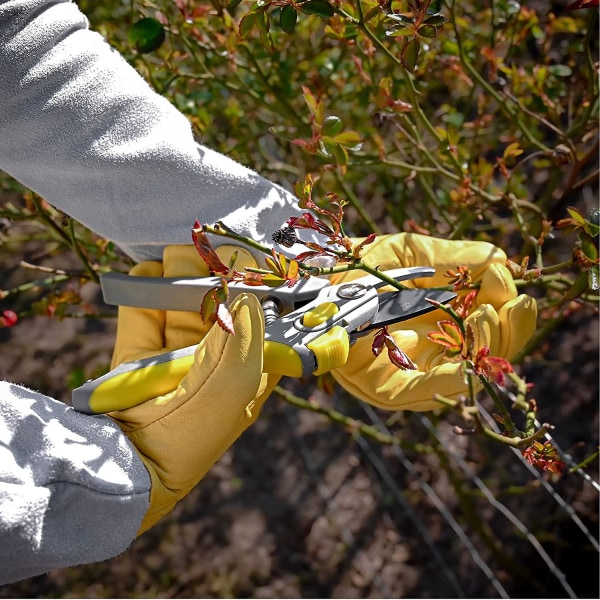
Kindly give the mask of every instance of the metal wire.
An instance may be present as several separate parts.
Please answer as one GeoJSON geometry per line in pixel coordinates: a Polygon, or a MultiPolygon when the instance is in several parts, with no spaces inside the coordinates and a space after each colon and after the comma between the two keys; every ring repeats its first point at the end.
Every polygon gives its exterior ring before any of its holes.
{"type": "MultiPolygon", "coordinates": [[[[569,516],[586,537],[597,551],[600,551],[600,545],[597,540],[581,520],[571,505],[564,500],[554,489],[546,479],[541,474],[541,473],[526,461],[518,449],[510,448],[529,471],[540,483],[544,488],[557,503],[569,516]]],[[[494,419],[484,407],[480,405],[478,407],[481,414],[485,419],[487,423],[495,432],[499,433],[500,431],[494,419]]]]}
{"type": "MultiPolygon", "coordinates": [[[[400,462],[417,482],[423,491],[432,502],[436,508],[449,525],[468,551],[474,562],[484,574],[499,594],[501,598],[508,598],[510,597],[505,589],[480,554],[454,517],[448,510],[439,496],[428,483],[423,480],[412,462],[407,458],[402,450],[399,446],[393,446],[393,450],[400,462]]],[[[387,433],[391,435],[388,429],[371,406],[364,404],[361,406],[373,424],[375,424],[387,433]]],[[[393,479],[386,468],[385,470],[392,483],[393,479]]]]}
{"type": "Polygon", "coordinates": [[[446,451],[458,464],[464,472],[468,475],[470,479],[482,492],[491,505],[507,518],[526,538],[535,549],[546,564],[553,575],[558,579],[570,598],[577,598],[577,596],[572,588],[568,583],[565,575],[558,567],[541,545],[537,539],[525,525],[513,512],[496,498],[492,492],[460,455],[448,448],[441,439],[437,430],[428,418],[423,415],[418,415],[418,420],[439,442],[443,444],[446,451]]]}
{"type": "MultiPolygon", "coordinates": [[[[600,483],[593,480],[583,469],[579,468],[572,458],[567,452],[563,451],[549,432],[545,432],[545,439],[554,445],[563,459],[571,468],[575,468],[573,472],[581,476],[587,484],[591,485],[596,491],[600,493],[600,483]]],[[[512,392],[501,387],[502,390],[509,398],[513,402],[517,401],[516,395],[512,392]]],[[[536,428],[540,428],[541,424],[536,418],[534,422],[536,428]]],[[[596,541],[595,547],[600,551],[600,547],[596,541]]]]}

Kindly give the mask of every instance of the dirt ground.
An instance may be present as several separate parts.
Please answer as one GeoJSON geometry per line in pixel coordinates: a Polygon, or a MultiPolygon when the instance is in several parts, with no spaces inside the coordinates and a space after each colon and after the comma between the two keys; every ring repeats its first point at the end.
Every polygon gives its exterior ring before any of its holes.
{"type": "MultiPolygon", "coordinates": [[[[323,416],[298,409],[273,396],[258,421],[163,522],[141,537],[122,555],[103,563],[63,569],[0,589],[1,598],[95,598],[126,597],[167,598],[397,598],[598,597],[598,469],[597,461],[587,467],[591,482],[574,472],[557,481],[528,469],[514,452],[478,439],[453,435],[451,417],[373,411],[339,390],[332,396],[313,391],[313,400],[368,423],[387,428],[403,439],[403,446],[384,446],[334,424],[323,416]]],[[[576,463],[594,452],[598,445],[598,318],[588,312],[579,312],[551,336],[538,358],[523,365],[545,417],[556,423],[555,441],[576,463]]],[[[108,365],[114,335],[115,319],[51,319],[39,316],[0,331],[0,375],[68,402],[70,380],[83,368],[86,376],[108,365]]],[[[20,257],[4,251],[1,288],[37,276],[18,268],[19,259],[32,259],[34,244],[20,257]]],[[[105,311],[96,285],[86,285],[85,299],[105,311]]],[[[303,396],[309,392],[306,383],[284,380],[283,386],[303,396]]]]}

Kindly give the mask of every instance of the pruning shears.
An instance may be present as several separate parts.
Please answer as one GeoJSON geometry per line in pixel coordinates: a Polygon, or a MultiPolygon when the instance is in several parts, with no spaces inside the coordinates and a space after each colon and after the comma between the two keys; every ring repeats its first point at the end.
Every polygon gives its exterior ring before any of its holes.
{"type": "MultiPolygon", "coordinates": [[[[229,286],[229,300],[241,293],[251,293],[257,296],[262,305],[265,316],[265,335],[263,366],[264,372],[300,378],[311,374],[319,375],[344,365],[348,358],[350,348],[357,339],[374,330],[424,314],[435,309],[436,303],[446,303],[457,297],[454,292],[429,288],[380,290],[389,284],[373,274],[333,286],[326,278],[312,277],[301,280],[293,287],[249,286],[238,282],[229,286]]],[[[78,411],[90,414],[97,414],[129,408],[175,389],[192,366],[197,345],[122,364],[101,377],[87,382],[72,392],[72,405],[78,411]]],[[[117,273],[108,273],[100,277],[105,303],[173,311],[197,311],[204,294],[221,283],[218,277],[176,278],[133,277],[117,273]]],[[[431,266],[417,266],[385,271],[386,276],[398,282],[430,277],[436,272],[431,266]]]]}

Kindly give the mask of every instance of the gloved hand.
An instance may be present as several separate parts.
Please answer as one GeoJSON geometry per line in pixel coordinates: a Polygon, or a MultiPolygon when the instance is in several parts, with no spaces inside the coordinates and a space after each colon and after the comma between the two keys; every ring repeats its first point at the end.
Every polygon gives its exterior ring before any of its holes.
{"type": "MultiPolygon", "coordinates": [[[[466,321],[473,327],[476,350],[486,344],[490,349],[490,355],[503,357],[510,360],[532,336],[536,328],[537,306],[533,297],[518,294],[511,275],[506,266],[507,257],[502,250],[486,242],[451,241],[415,234],[401,233],[378,237],[374,243],[365,247],[362,258],[371,267],[377,266],[383,270],[412,266],[433,266],[436,270],[435,277],[405,282],[414,287],[448,286],[451,280],[444,276],[446,271],[464,265],[470,268],[473,281],[481,285],[466,321]]],[[[374,358],[371,348],[372,336],[364,336],[352,347],[348,362],[331,373],[341,386],[358,398],[379,407],[391,410],[404,410],[425,411],[441,407],[434,399],[436,392],[453,400],[469,392],[457,363],[450,363],[443,357],[443,348],[427,339],[427,333],[438,330],[436,322],[450,317],[438,310],[388,328],[399,346],[417,366],[417,370],[401,370],[391,364],[385,352],[374,358]]],[[[332,277],[332,283],[347,281],[365,275],[358,270],[332,277]]]]}
{"type": "MultiPolygon", "coordinates": [[[[149,472],[151,480],[150,506],[138,534],[147,530],[172,509],[179,500],[187,495],[246,428],[254,422],[264,402],[280,377],[262,375],[264,332],[263,312],[259,302],[254,295],[239,295],[230,307],[234,320],[235,335],[228,334],[217,325],[207,328],[199,313],[177,312],[120,307],[117,328],[117,337],[112,367],[128,361],[199,343],[191,369],[173,392],[152,398],[136,407],[110,413],[132,442],[149,472]]],[[[172,246],[164,250],[163,262],[146,262],[135,266],[129,274],[141,276],[209,276],[208,269],[192,246],[172,246]]],[[[224,262],[233,249],[221,246],[217,251],[224,262]]],[[[251,254],[240,253],[252,264],[251,254]]]]}

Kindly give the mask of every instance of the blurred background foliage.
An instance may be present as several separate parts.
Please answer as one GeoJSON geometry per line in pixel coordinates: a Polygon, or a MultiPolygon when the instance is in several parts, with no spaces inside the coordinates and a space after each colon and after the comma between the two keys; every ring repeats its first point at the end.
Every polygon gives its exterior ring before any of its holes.
{"type": "MultiPolygon", "coordinates": [[[[560,2],[390,0],[223,1],[79,0],[93,28],[106,38],[151,84],[189,118],[198,140],[290,189],[309,174],[315,181],[315,199],[333,191],[349,201],[346,225],[354,235],[410,230],[450,239],[491,240],[508,253],[519,289],[537,297],[540,311],[539,332],[518,358],[524,376],[537,383],[537,400],[544,419],[555,423],[569,477],[513,470],[520,457],[506,449],[501,460],[479,439],[447,436],[447,410],[424,417],[398,414],[381,418],[343,396],[325,396],[314,382],[288,388],[312,402],[287,401],[325,417],[330,428],[340,421],[372,468],[381,483],[403,465],[414,481],[433,481],[441,474],[454,495],[445,512],[433,501],[450,530],[448,550],[457,554],[445,576],[460,583],[442,591],[426,581],[412,588],[415,595],[507,597],[522,594],[579,597],[597,597],[597,394],[597,337],[581,339],[598,327],[598,1],[560,2]],[[510,526],[498,529],[485,523],[490,507],[499,508],[487,492],[503,496],[510,526]],[[565,513],[571,537],[561,538],[553,516],[557,506],[565,513]],[[469,573],[455,539],[479,569],[468,585],[469,573]],[[562,391],[576,389],[567,415],[561,407],[562,391]],[[379,447],[366,453],[365,438],[374,439],[379,447]],[[389,443],[394,453],[371,458],[389,443]],[[518,499],[522,493],[530,494],[529,510],[518,499]],[[411,459],[397,455],[401,444],[411,459]],[[523,545],[532,548],[533,558],[522,551],[523,545]],[[587,567],[580,575],[573,561],[587,567]],[[315,396],[323,403],[315,412],[315,396]],[[556,372],[565,374],[558,386],[556,372]],[[466,528],[460,536],[454,524],[466,528]]],[[[6,273],[0,310],[17,313],[22,328],[28,316],[101,318],[115,314],[87,303],[82,287],[107,269],[126,270],[131,263],[110,242],[99,238],[8,178],[1,176],[2,253],[6,273]],[[34,244],[41,277],[14,275],[29,266],[14,260],[34,244]]],[[[131,594],[186,597],[196,594],[225,597],[257,594],[255,585],[213,577],[209,568],[190,585],[154,583],[131,594]]],[[[110,597],[124,593],[122,586],[85,587],[95,569],[79,571],[83,588],[60,574],[32,585],[12,586],[12,592],[36,596],[78,593],[110,597]]],[[[396,587],[374,586],[370,585],[336,588],[329,579],[303,594],[375,596],[387,589],[392,597],[409,593],[396,587]]],[[[383,507],[415,507],[430,497],[425,484],[412,489],[407,500],[394,485],[378,499],[383,507]]],[[[169,520],[152,538],[142,539],[125,560],[134,560],[176,526],[169,520]]],[[[72,388],[104,367],[91,364],[73,370],[62,388],[72,388]]],[[[164,551],[178,557],[174,578],[185,582],[186,564],[174,544],[164,551]]],[[[300,593],[301,587],[262,587],[265,596],[300,593]]],[[[280,415],[275,408],[264,417],[276,424],[280,415]]],[[[178,513],[193,521],[189,502],[178,513]]],[[[285,580],[275,568],[265,578],[285,580]]],[[[319,476],[313,473],[312,486],[319,488],[319,476]]],[[[506,390],[508,400],[520,390],[506,390]]],[[[11,342],[5,327],[2,342],[11,342]]],[[[361,546],[345,540],[351,550],[361,546]]]]}

